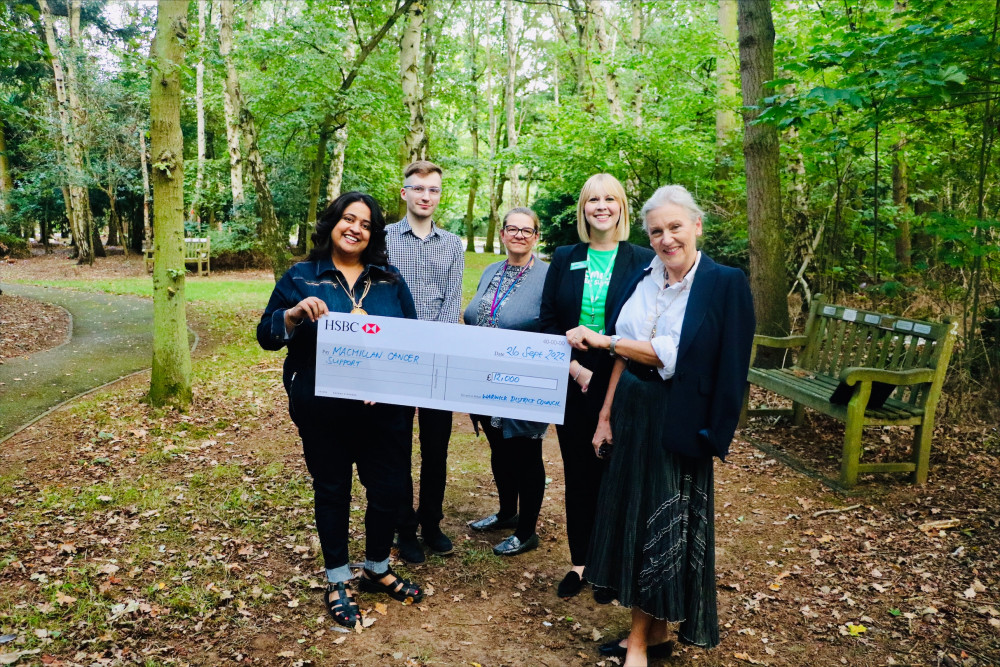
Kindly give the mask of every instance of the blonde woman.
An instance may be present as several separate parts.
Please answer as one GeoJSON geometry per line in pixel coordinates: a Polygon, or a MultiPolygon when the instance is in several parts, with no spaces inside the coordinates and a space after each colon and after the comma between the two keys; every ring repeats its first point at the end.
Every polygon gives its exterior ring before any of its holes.
{"type": "MultiPolygon", "coordinates": [[[[619,304],[629,279],[650,263],[654,256],[652,250],[628,243],[630,224],[628,204],[622,184],[613,175],[602,173],[588,178],[581,191],[577,208],[579,244],[557,248],[553,255],[543,290],[540,318],[542,333],[561,334],[582,325],[599,334],[605,331],[605,316],[619,304]]],[[[591,443],[614,361],[606,352],[573,350],[564,424],[556,427],[564,466],[567,531],[571,557],[571,568],[557,588],[557,594],[564,599],[575,596],[586,583],[586,559],[595,515],[597,494],[604,465],[595,455],[591,443]]]]}

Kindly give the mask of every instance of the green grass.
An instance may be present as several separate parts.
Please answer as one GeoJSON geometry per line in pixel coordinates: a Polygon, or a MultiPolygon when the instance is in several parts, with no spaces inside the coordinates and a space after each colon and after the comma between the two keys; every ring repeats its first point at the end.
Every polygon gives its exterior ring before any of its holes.
{"type": "MultiPolygon", "coordinates": [[[[262,311],[275,284],[270,280],[223,280],[190,278],[185,281],[185,296],[190,303],[225,304],[236,307],[258,308],[262,311]]],[[[16,282],[92,292],[103,292],[152,298],[152,278],[148,276],[113,279],[85,280],[17,280],[11,282],[16,282]]],[[[463,276],[462,299],[463,308],[474,295],[484,268],[490,264],[501,259],[501,255],[465,252],[465,271],[463,276]]]]}

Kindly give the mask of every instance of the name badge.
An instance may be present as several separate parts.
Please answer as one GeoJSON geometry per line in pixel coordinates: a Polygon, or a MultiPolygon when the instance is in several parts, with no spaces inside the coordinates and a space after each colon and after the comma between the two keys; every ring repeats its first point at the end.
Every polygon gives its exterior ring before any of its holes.
{"type": "Polygon", "coordinates": [[[588,266],[588,260],[584,260],[571,263],[570,268],[571,272],[573,270],[586,269],[588,266]]]}

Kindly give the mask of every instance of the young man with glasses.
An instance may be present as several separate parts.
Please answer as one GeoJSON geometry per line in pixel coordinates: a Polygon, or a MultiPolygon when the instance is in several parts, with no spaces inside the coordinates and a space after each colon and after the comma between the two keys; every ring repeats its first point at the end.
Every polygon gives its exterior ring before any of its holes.
{"type": "MultiPolygon", "coordinates": [[[[402,220],[386,227],[389,262],[399,269],[411,290],[419,319],[455,323],[459,322],[464,256],[461,238],[434,225],[433,215],[440,202],[442,187],[442,169],[430,161],[416,161],[406,167],[400,195],[406,203],[406,215],[402,220]]],[[[417,539],[416,532],[419,523],[424,544],[437,555],[450,555],[453,551],[452,542],[440,529],[447,470],[447,453],[452,425],[452,413],[448,411],[420,408],[418,413],[421,466],[418,506],[414,512],[412,477],[409,486],[408,501],[401,509],[397,522],[399,556],[408,562],[419,563],[426,559],[417,539]]],[[[410,422],[417,410],[410,408],[410,422]]]]}

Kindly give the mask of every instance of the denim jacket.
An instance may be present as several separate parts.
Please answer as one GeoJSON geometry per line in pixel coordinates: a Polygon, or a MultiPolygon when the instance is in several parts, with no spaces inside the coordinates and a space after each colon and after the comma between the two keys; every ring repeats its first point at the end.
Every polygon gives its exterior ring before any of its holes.
{"type": "MultiPolygon", "coordinates": [[[[346,280],[328,257],[318,261],[303,261],[292,266],[277,283],[257,327],[257,340],[262,348],[276,351],[287,345],[288,354],[284,363],[283,379],[286,389],[290,386],[291,376],[297,372],[312,379],[315,375],[317,324],[306,319],[286,337],[284,318],[285,311],[309,296],[315,296],[325,302],[330,312],[350,312],[353,307],[352,302],[338,278],[347,284],[346,280]]],[[[357,281],[359,296],[366,279],[371,276],[372,284],[362,306],[370,315],[417,319],[413,298],[407,284],[396,268],[390,265],[382,266],[368,264],[357,281]]]]}

